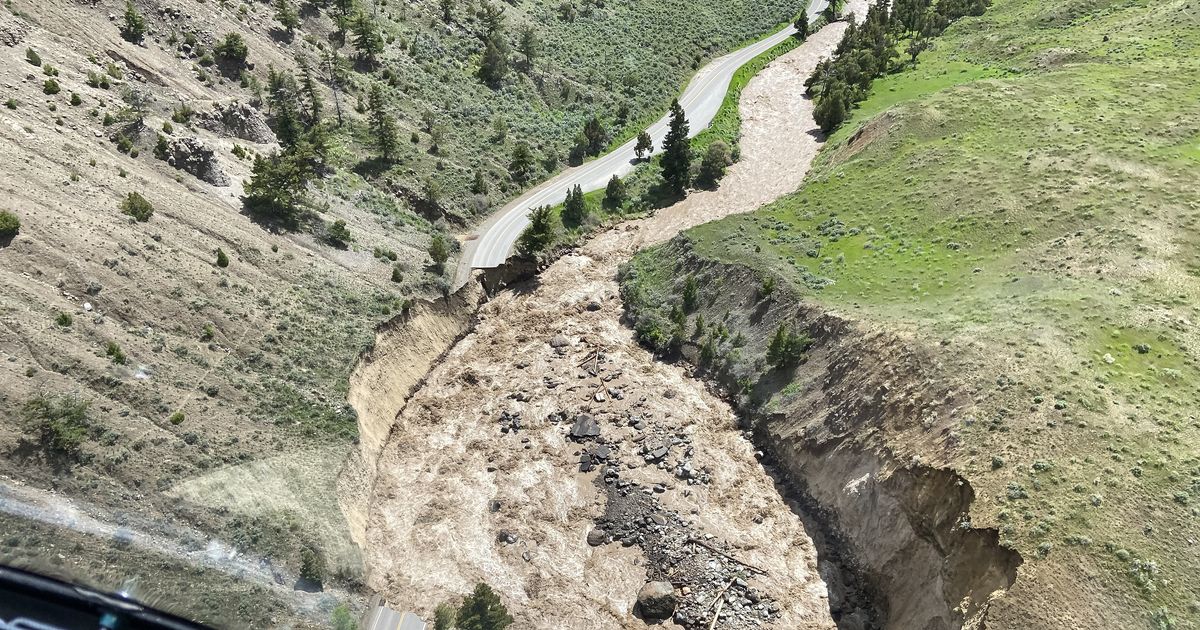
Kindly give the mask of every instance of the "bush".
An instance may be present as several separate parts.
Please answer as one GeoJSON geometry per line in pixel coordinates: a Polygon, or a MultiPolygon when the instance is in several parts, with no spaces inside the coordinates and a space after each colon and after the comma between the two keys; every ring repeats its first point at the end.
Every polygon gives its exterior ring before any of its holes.
{"type": "Polygon", "coordinates": [[[61,312],[56,316],[55,321],[56,325],[64,328],[69,327],[73,324],[73,316],[70,314],[65,312],[61,312]]]}
{"type": "Polygon", "coordinates": [[[48,95],[54,95],[60,92],[61,88],[56,80],[52,78],[45,80],[43,87],[43,92],[48,95]]]}
{"type": "Polygon", "coordinates": [[[15,99],[10,97],[5,101],[5,105],[7,109],[13,110],[17,109],[18,103],[15,99]]]}
{"type": "Polygon", "coordinates": [[[78,106],[82,104],[82,100],[80,96],[76,93],[72,92],[70,100],[70,104],[73,106],[78,106]]]}
{"type": "Polygon", "coordinates": [[[86,438],[90,424],[89,411],[90,403],[75,397],[39,395],[23,404],[21,413],[26,429],[35,434],[43,448],[52,453],[72,457],[77,457],[86,438]]]}
{"type": "Polygon", "coordinates": [[[708,187],[714,187],[724,177],[726,168],[731,162],[730,151],[728,146],[725,142],[718,140],[710,144],[701,162],[698,174],[698,180],[701,185],[708,187]]]}
{"type": "Polygon", "coordinates": [[[150,202],[137,192],[129,192],[125,200],[120,205],[121,210],[126,214],[132,217],[139,222],[146,222],[151,218],[154,213],[154,208],[150,202]]]}
{"type": "Polygon", "coordinates": [[[164,121],[162,127],[162,131],[167,134],[173,134],[174,127],[170,121],[164,121]]]}
{"type": "Polygon", "coordinates": [[[175,411],[169,418],[170,423],[173,425],[178,425],[182,424],[185,419],[185,414],[179,411],[175,411]]]}
{"type": "Polygon", "coordinates": [[[338,219],[327,228],[325,238],[332,245],[338,248],[344,249],[353,238],[344,220],[338,219]]]}
{"type": "Polygon", "coordinates": [[[35,66],[42,66],[42,61],[39,54],[35,50],[31,48],[27,48],[25,56],[27,61],[31,64],[35,66]]]}
{"type": "Polygon", "coordinates": [[[325,573],[325,564],[323,559],[317,551],[308,546],[302,548],[300,553],[301,565],[299,574],[302,579],[321,589],[325,573]]]}
{"type": "Polygon", "coordinates": [[[106,356],[110,358],[113,363],[123,365],[127,363],[127,357],[123,351],[117,343],[113,341],[106,342],[106,356]]]}
{"type": "Polygon", "coordinates": [[[438,233],[433,236],[428,249],[428,252],[436,267],[440,270],[448,260],[450,251],[449,243],[443,234],[438,233]]]}
{"type": "Polygon", "coordinates": [[[243,37],[239,33],[233,32],[229,32],[213,49],[218,57],[225,61],[239,64],[244,64],[248,56],[248,47],[243,37]]]}
{"type": "Polygon", "coordinates": [[[695,275],[689,275],[685,281],[682,297],[683,301],[683,307],[684,311],[689,313],[694,311],[698,307],[699,303],[698,283],[695,275]]]}
{"type": "Polygon", "coordinates": [[[9,211],[0,211],[0,238],[9,238],[14,236],[18,233],[21,226],[19,218],[13,213],[9,211]]]}
{"type": "Polygon", "coordinates": [[[216,265],[220,268],[224,268],[228,267],[230,261],[226,253],[220,247],[216,251],[216,265]]]}

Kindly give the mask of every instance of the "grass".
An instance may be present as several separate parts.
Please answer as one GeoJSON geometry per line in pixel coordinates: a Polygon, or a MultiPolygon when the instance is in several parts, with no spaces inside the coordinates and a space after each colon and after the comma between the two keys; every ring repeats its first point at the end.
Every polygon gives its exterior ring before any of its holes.
{"type": "MultiPolygon", "coordinates": [[[[1122,615],[1123,623],[1200,624],[1195,566],[1180,550],[1199,535],[1200,463],[1192,447],[1200,438],[1192,410],[1198,405],[1196,334],[1184,322],[1198,317],[1200,258],[1200,106],[1200,18],[1187,2],[997,0],[985,16],[956,23],[912,66],[876,81],[869,97],[830,139],[801,190],[751,215],[735,216],[691,230],[675,242],[638,255],[626,275],[626,297],[635,305],[678,301],[682,274],[709,268],[711,295],[737,294],[711,266],[775,278],[803,300],[879,326],[915,331],[916,343],[936,351],[945,343],[958,351],[936,355],[960,377],[978,385],[973,421],[955,424],[953,465],[968,477],[981,499],[971,513],[974,523],[999,527],[1002,540],[1045,569],[1094,581],[1094,592],[1048,594],[1058,604],[1122,615]]],[[[738,307],[716,298],[705,317],[738,307]]],[[[757,357],[742,357],[746,371],[757,357]]]]}

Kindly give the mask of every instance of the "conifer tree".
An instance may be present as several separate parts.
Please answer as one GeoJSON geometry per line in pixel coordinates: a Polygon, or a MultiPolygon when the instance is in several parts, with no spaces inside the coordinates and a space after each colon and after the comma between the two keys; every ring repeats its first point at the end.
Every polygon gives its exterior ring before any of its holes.
{"type": "Polygon", "coordinates": [[[643,131],[638,134],[637,141],[635,148],[635,154],[637,159],[641,160],[646,155],[653,152],[653,139],[647,131],[643,131]]]}
{"type": "Polygon", "coordinates": [[[517,243],[517,250],[524,255],[534,257],[544,252],[552,242],[554,229],[552,210],[550,206],[541,206],[534,209],[530,215],[530,223],[521,234],[517,243]]]}
{"type": "Polygon", "coordinates": [[[685,195],[690,182],[691,146],[688,138],[689,126],[683,109],[677,100],[673,100],[670,110],[669,130],[663,143],[662,174],[664,180],[672,192],[681,196],[685,195]]]}
{"type": "Polygon", "coordinates": [[[604,205],[611,209],[617,209],[623,206],[627,199],[627,192],[625,183],[616,175],[614,174],[607,184],[604,201],[604,205]]]}
{"type": "Polygon", "coordinates": [[[392,160],[398,147],[398,133],[395,121],[387,111],[385,98],[381,84],[375,82],[370,89],[368,104],[368,119],[375,145],[379,152],[381,158],[386,161],[392,160]]]}
{"type": "Polygon", "coordinates": [[[573,189],[569,190],[562,211],[562,220],[564,224],[569,227],[576,227],[582,224],[586,219],[588,215],[588,209],[580,185],[576,185],[573,189]]]}
{"type": "Polygon", "coordinates": [[[483,583],[479,583],[471,594],[464,601],[458,612],[456,623],[458,630],[504,630],[514,622],[499,597],[489,586],[483,583]]]}
{"type": "Polygon", "coordinates": [[[148,29],[147,24],[143,16],[137,10],[132,1],[127,0],[124,16],[124,24],[121,30],[122,37],[127,40],[133,43],[140,43],[148,29]]]}
{"type": "Polygon", "coordinates": [[[300,24],[299,16],[296,10],[288,0],[275,0],[275,18],[285,30],[290,37],[300,24]]]}
{"type": "Polygon", "coordinates": [[[373,18],[360,9],[356,16],[352,27],[354,36],[353,43],[361,58],[373,66],[376,62],[378,56],[383,50],[383,39],[373,18]]]}

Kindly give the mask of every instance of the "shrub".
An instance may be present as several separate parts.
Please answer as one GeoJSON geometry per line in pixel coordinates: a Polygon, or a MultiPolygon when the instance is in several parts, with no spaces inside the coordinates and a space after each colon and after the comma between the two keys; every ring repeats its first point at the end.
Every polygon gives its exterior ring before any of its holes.
{"type": "Polygon", "coordinates": [[[122,133],[118,133],[114,140],[119,151],[123,153],[130,153],[133,149],[133,143],[131,139],[122,133]]]}
{"type": "Polygon", "coordinates": [[[43,69],[43,74],[49,77],[57,77],[59,74],[58,70],[50,64],[46,64],[42,67],[43,69]]]}
{"type": "Polygon", "coordinates": [[[682,295],[683,303],[683,308],[685,312],[693,312],[697,307],[699,302],[698,283],[694,274],[688,276],[685,281],[682,295]]]}
{"type": "Polygon", "coordinates": [[[707,187],[714,187],[725,174],[726,168],[731,161],[729,147],[725,142],[718,140],[710,144],[701,162],[698,174],[698,179],[700,184],[707,187]]]}
{"type": "Polygon", "coordinates": [[[132,217],[139,222],[147,222],[152,216],[154,212],[154,208],[150,202],[137,192],[129,192],[125,200],[120,205],[121,210],[126,214],[132,217]]]}
{"type": "Polygon", "coordinates": [[[76,93],[72,92],[70,100],[70,104],[73,106],[78,106],[82,104],[82,100],[80,96],[76,93]]]}
{"type": "Polygon", "coordinates": [[[78,398],[64,395],[54,397],[39,395],[23,404],[21,413],[26,428],[37,436],[41,446],[51,453],[72,457],[77,457],[87,436],[90,420],[88,414],[90,403],[78,398]]]}
{"type": "Polygon", "coordinates": [[[248,56],[248,47],[243,37],[239,33],[233,32],[229,32],[213,49],[218,57],[225,61],[239,64],[243,64],[246,60],[248,56]]]}
{"type": "Polygon", "coordinates": [[[224,268],[228,267],[230,261],[226,253],[220,247],[216,251],[216,265],[220,268],[224,268]]]}
{"type": "Polygon", "coordinates": [[[172,116],[172,121],[179,124],[184,124],[188,123],[195,112],[190,106],[185,103],[178,108],[174,109],[172,116]]]}
{"type": "Polygon", "coordinates": [[[392,267],[391,278],[391,282],[399,283],[403,281],[403,275],[400,267],[397,265],[392,267]]]}
{"type": "Polygon", "coordinates": [[[64,312],[60,312],[55,319],[55,323],[59,326],[64,328],[69,327],[73,324],[73,317],[71,314],[64,312]]]}
{"type": "Polygon", "coordinates": [[[39,54],[35,50],[31,48],[27,48],[25,55],[27,62],[35,66],[42,66],[42,61],[39,54]]]}
{"type": "Polygon", "coordinates": [[[325,574],[325,564],[323,559],[317,551],[308,546],[301,548],[300,556],[301,562],[300,573],[300,577],[318,588],[321,587],[325,574]]]}
{"type": "Polygon", "coordinates": [[[14,236],[19,232],[20,226],[20,220],[15,214],[9,211],[0,211],[0,238],[9,238],[14,236]]]}
{"type": "Polygon", "coordinates": [[[353,238],[344,220],[338,219],[329,226],[326,231],[326,241],[336,247],[344,249],[353,238]]]}
{"type": "Polygon", "coordinates": [[[175,411],[169,418],[170,423],[173,425],[178,425],[182,423],[185,419],[185,414],[179,411],[175,411]]]}
{"type": "Polygon", "coordinates": [[[61,89],[58,83],[55,79],[51,78],[45,81],[43,85],[43,92],[48,95],[53,95],[59,93],[61,89]]]}
{"type": "Polygon", "coordinates": [[[106,67],[105,72],[108,76],[116,80],[120,80],[123,78],[124,74],[120,67],[113,62],[109,62],[106,67]]]}
{"type": "Polygon", "coordinates": [[[16,100],[10,97],[5,101],[5,105],[7,109],[13,110],[17,109],[18,104],[16,100]]]}
{"type": "Polygon", "coordinates": [[[770,343],[767,352],[767,362],[777,368],[791,367],[799,364],[804,354],[811,345],[811,339],[805,334],[792,331],[785,325],[780,325],[770,343]]]}
{"type": "Polygon", "coordinates": [[[164,121],[162,127],[162,131],[167,134],[173,134],[174,127],[170,121],[164,121]]]}
{"type": "Polygon", "coordinates": [[[107,356],[111,359],[113,363],[123,365],[127,363],[127,357],[123,351],[117,343],[113,341],[108,341],[105,350],[107,356]]]}
{"type": "Polygon", "coordinates": [[[165,136],[158,134],[154,150],[154,154],[156,158],[164,161],[168,159],[169,155],[169,144],[165,136]]]}
{"type": "Polygon", "coordinates": [[[88,85],[94,88],[109,89],[111,84],[108,77],[102,74],[97,73],[94,71],[89,70],[86,81],[88,85]]]}

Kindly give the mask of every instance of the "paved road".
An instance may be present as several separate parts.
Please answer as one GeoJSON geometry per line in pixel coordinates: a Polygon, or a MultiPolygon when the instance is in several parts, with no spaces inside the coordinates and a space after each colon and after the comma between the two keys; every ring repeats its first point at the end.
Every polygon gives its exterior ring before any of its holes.
{"type": "MultiPolygon", "coordinates": [[[[483,223],[466,243],[460,262],[456,287],[465,282],[471,268],[492,268],[504,263],[521,233],[529,223],[528,215],[532,209],[544,205],[556,205],[564,200],[568,189],[578,185],[586,192],[604,188],[613,174],[623,178],[635,168],[635,138],[606,155],[577,167],[569,168],[532,189],[508,204],[483,223]]],[[[679,100],[687,115],[692,137],[707,128],[721,106],[734,73],[743,65],[793,34],[796,30],[790,26],[758,42],[713,60],[696,74],[679,100]]],[[[665,116],[648,129],[657,151],[667,134],[669,117],[665,116]]],[[[811,19],[824,10],[828,0],[811,0],[807,10],[811,19]]]]}

